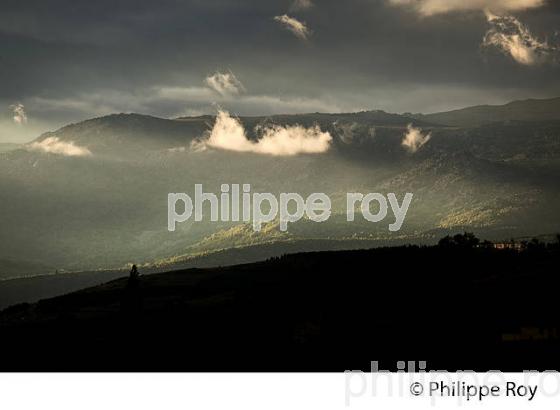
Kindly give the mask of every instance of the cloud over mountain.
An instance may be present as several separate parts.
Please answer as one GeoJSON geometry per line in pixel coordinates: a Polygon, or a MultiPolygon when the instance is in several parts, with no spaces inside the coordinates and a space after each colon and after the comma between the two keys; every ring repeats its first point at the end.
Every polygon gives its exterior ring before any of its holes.
{"type": "Polygon", "coordinates": [[[33,142],[27,146],[32,150],[39,151],[47,153],[57,154],[65,156],[81,157],[90,156],[92,155],[91,151],[85,147],[81,147],[72,142],[61,141],[58,137],[48,137],[43,140],[38,142],[33,142]]]}
{"type": "Polygon", "coordinates": [[[301,154],[323,153],[329,149],[332,138],[329,132],[322,132],[318,125],[308,128],[298,125],[281,126],[277,125],[266,126],[258,130],[262,136],[256,142],[248,139],[243,125],[238,119],[231,117],[228,112],[220,110],[213,128],[206,139],[197,142],[195,147],[198,151],[202,146],[240,152],[250,152],[278,156],[289,156],[301,154]]]}
{"type": "Polygon", "coordinates": [[[416,152],[431,139],[431,133],[423,134],[421,129],[414,127],[411,123],[407,127],[407,131],[401,143],[403,147],[412,153],[416,152]]]}

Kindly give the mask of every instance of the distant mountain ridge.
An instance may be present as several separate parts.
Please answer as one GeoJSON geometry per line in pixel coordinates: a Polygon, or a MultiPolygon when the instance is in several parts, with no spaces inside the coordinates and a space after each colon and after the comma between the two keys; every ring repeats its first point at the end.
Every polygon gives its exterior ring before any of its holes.
{"type": "MultiPolygon", "coordinates": [[[[348,113],[319,113],[285,114],[266,116],[244,116],[238,117],[246,128],[249,138],[256,138],[252,131],[256,125],[268,124],[313,126],[318,123],[324,130],[337,132],[337,124],[349,125],[358,124],[364,127],[391,127],[404,128],[411,123],[418,127],[428,129],[440,127],[452,127],[471,128],[495,123],[513,121],[560,121],[560,97],[546,99],[537,99],[517,100],[501,105],[478,105],[450,111],[427,114],[399,114],[376,110],[348,113]]],[[[55,131],[44,133],[33,142],[40,142],[50,137],[55,137],[63,141],[71,141],[97,151],[107,152],[128,142],[141,143],[148,148],[171,148],[187,143],[201,136],[213,126],[215,115],[208,115],[167,119],[142,114],[128,113],[120,113],[96,118],[65,126],[55,131]]]]}
{"type": "MultiPolygon", "coordinates": [[[[44,133],[30,143],[40,143],[51,137],[64,142],[70,142],[89,149],[93,152],[108,154],[135,152],[139,148],[152,150],[169,149],[188,146],[194,139],[202,137],[213,127],[216,117],[212,115],[167,119],[132,113],[127,114],[121,113],[96,118],[65,126],[55,131],[44,133]]],[[[308,127],[319,125],[322,130],[335,134],[343,130],[337,128],[339,124],[351,126],[353,123],[364,128],[371,127],[388,127],[404,128],[412,122],[421,127],[438,127],[421,119],[414,119],[404,115],[387,113],[383,111],[363,111],[365,112],[335,114],[321,113],[263,116],[246,116],[238,118],[245,128],[248,138],[257,139],[255,128],[259,125],[280,125],[284,126],[297,125],[308,127]]]]}
{"type": "Polygon", "coordinates": [[[496,122],[515,121],[541,121],[560,120],[560,97],[548,99],[536,99],[518,100],[502,105],[483,105],[468,107],[461,109],[430,114],[419,114],[414,116],[414,118],[443,125],[462,127],[474,127],[496,122]]]}

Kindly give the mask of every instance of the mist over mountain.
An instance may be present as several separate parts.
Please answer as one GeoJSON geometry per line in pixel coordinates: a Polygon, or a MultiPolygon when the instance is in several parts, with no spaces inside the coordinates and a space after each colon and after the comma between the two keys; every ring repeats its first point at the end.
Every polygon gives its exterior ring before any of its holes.
{"type": "Polygon", "coordinates": [[[337,248],[389,243],[396,240],[421,243],[433,241],[443,232],[467,229],[496,239],[556,232],[560,230],[558,178],[560,174],[560,99],[519,101],[501,106],[479,106],[446,113],[412,116],[373,111],[343,114],[309,114],[230,118],[253,145],[274,131],[295,138],[296,133],[316,127],[331,137],[327,151],[318,154],[272,155],[215,148],[205,143],[217,120],[212,116],[165,119],[136,114],[117,114],[73,124],[42,135],[30,143],[0,152],[0,213],[2,220],[0,259],[11,260],[9,269],[0,265],[0,276],[5,277],[28,273],[29,266],[22,262],[20,270],[15,269],[18,260],[53,269],[73,270],[121,267],[128,263],[174,262],[233,248],[264,244],[282,249],[289,243],[317,249],[318,241],[337,240],[337,248]],[[333,201],[333,215],[325,224],[305,221],[290,225],[287,234],[280,233],[274,223],[257,236],[243,223],[206,221],[180,223],[176,232],[167,232],[167,194],[174,191],[192,194],[197,183],[203,184],[205,192],[219,192],[220,184],[251,184],[252,192],[296,192],[304,196],[317,191],[327,193],[333,201]],[[388,228],[389,221],[373,224],[358,217],[354,223],[346,222],[345,201],[346,192],[393,192],[400,198],[408,191],[415,195],[401,232],[391,233],[388,228]],[[414,139],[409,145],[403,144],[407,136],[414,139]]]}

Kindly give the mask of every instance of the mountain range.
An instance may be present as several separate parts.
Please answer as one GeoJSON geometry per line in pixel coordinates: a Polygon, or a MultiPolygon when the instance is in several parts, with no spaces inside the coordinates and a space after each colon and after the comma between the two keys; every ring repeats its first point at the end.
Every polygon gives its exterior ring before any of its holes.
{"type": "Polygon", "coordinates": [[[266,128],[318,127],[332,137],[329,149],[324,153],[277,156],[227,150],[201,145],[216,123],[215,115],[166,119],[137,114],[116,114],[80,122],[43,135],[23,146],[4,146],[0,152],[0,180],[2,227],[0,234],[0,278],[37,274],[37,267],[45,267],[45,272],[122,268],[131,263],[159,266],[189,264],[195,257],[210,260],[215,255],[219,264],[228,264],[223,252],[236,248],[246,255],[235,262],[273,256],[289,249],[306,250],[353,248],[398,243],[432,243],[444,233],[468,230],[496,239],[560,232],[558,177],[560,173],[560,98],[545,100],[516,101],[502,106],[480,106],[436,114],[393,114],[380,111],[334,114],[307,114],[236,118],[251,141],[257,142],[266,128]],[[193,193],[195,183],[202,183],[206,192],[219,192],[221,184],[250,183],[254,192],[299,192],[303,197],[313,192],[326,192],[333,200],[333,216],[322,224],[305,221],[292,225],[287,233],[280,232],[274,223],[258,234],[239,222],[190,222],[179,225],[176,232],[167,232],[167,193],[174,192],[193,193]],[[344,208],[346,192],[414,193],[414,198],[402,230],[396,234],[388,231],[386,224],[372,224],[360,219],[348,224],[344,208]],[[411,131],[425,138],[414,153],[402,144],[404,139],[411,131]]]}

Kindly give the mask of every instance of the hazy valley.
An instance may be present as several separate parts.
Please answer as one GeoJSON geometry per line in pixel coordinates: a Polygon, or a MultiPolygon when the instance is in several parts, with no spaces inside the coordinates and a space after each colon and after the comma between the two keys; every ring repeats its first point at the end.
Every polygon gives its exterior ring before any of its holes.
{"type": "Polygon", "coordinates": [[[199,144],[214,126],[215,116],[163,119],[135,114],[118,114],[77,123],[43,135],[27,145],[0,148],[0,214],[2,218],[0,261],[0,277],[4,278],[54,272],[120,268],[132,262],[154,266],[184,266],[203,257],[207,265],[249,261],[295,251],[356,248],[405,243],[432,243],[446,233],[467,229],[487,238],[503,239],[560,232],[558,177],[560,173],[560,99],[519,101],[503,106],[480,106],[452,112],[426,115],[412,114],[399,115],[376,111],[345,114],[312,114],[238,118],[254,142],[263,136],[259,134],[264,126],[316,126],[333,137],[329,148],[325,153],[276,156],[203,147],[199,144]],[[172,192],[193,192],[195,183],[203,183],[205,190],[219,192],[220,184],[250,183],[253,191],[270,192],[326,193],[333,199],[333,215],[327,223],[299,222],[282,234],[273,223],[258,233],[240,223],[191,222],[179,225],[177,232],[167,232],[167,193],[172,192]],[[344,208],[345,192],[415,193],[404,227],[397,233],[388,232],[387,224],[372,224],[359,218],[353,223],[346,222],[344,208]],[[429,140],[412,152],[402,147],[403,136],[410,132],[409,124],[429,140]],[[224,252],[231,248],[240,250],[241,255],[224,257],[224,252]]]}

